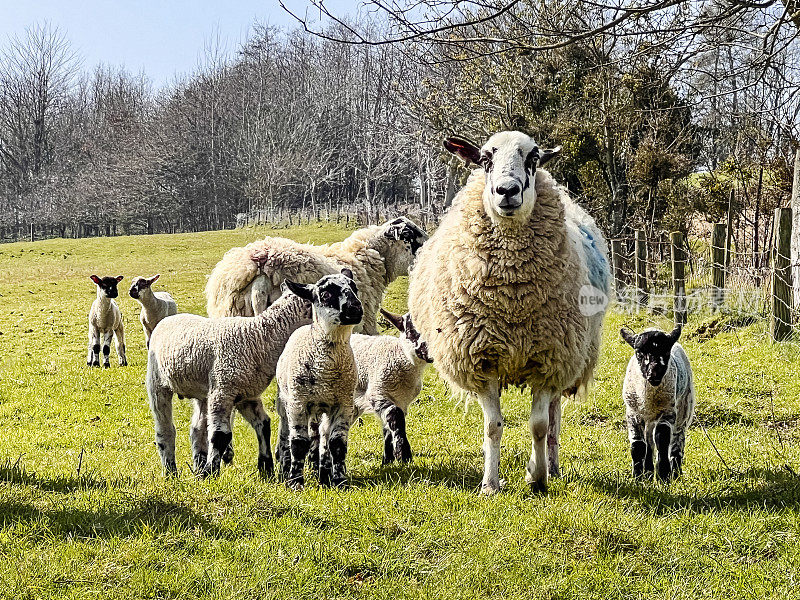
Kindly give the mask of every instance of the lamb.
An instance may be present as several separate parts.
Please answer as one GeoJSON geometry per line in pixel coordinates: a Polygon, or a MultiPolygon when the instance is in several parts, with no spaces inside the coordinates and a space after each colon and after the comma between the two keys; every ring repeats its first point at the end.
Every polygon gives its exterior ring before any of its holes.
{"type": "Polygon", "coordinates": [[[652,477],[654,469],[653,460],[653,445],[657,451],[657,475],[660,480],[667,481],[679,475],[682,469],[686,432],[694,417],[695,401],[695,389],[692,371],[688,357],[678,341],[681,333],[681,325],[669,333],[654,329],[649,329],[637,335],[628,329],[621,328],[621,336],[635,351],[628,364],[623,386],[623,397],[626,407],[626,419],[631,450],[633,477],[652,477]]]}
{"type": "Polygon", "coordinates": [[[484,414],[484,470],[481,492],[490,495],[500,490],[499,465],[500,443],[504,425],[501,409],[501,392],[509,385],[528,386],[533,400],[529,423],[533,448],[525,476],[534,491],[547,491],[548,474],[559,474],[558,451],[562,393],[585,394],[597,362],[610,279],[606,242],[590,216],[583,211],[541,166],[558,154],[561,148],[543,149],[522,132],[501,132],[494,135],[480,148],[459,136],[445,140],[445,149],[483,168],[473,172],[436,231],[419,253],[410,275],[409,306],[414,323],[425,340],[438,371],[454,389],[476,395],[484,414]]]}
{"type": "Polygon", "coordinates": [[[354,355],[350,343],[352,329],[363,319],[363,307],[357,296],[357,288],[350,270],[345,267],[341,274],[327,275],[313,285],[306,285],[287,280],[287,288],[313,305],[313,321],[292,334],[278,362],[277,370],[278,392],[278,407],[281,418],[281,431],[279,445],[279,458],[288,488],[298,491],[304,487],[303,467],[310,447],[309,421],[320,422],[320,454],[319,481],[324,485],[345,486],[347,481],[345,468],[348,434],[355,410],[353,398],[357,377],[354,355]]]}
{"type": "Polygon", "coordinates": [[[273,462],[270,444],[270,419],[263,407],[261,396],[274,376],[279,356],[291,334],[299,327],[310,321],[310,306],[288,291],[257,317],[230,317],[213,319],[187,314],[168,316],[156,326],[150,339],[146,383],[150,407],[155,426],[155,438],[166,474],[177,474],[175,455],[175,429],[172,416],[173,394],[193,398],[195,403],[191,431],[193,461],[196,472],[202,477],[218,474],[222,457],[229,447],[232,439],[231,422],[232,411],[235,407],[255,430],[259,445],[258,468],[265,476],[273,473],[273,462]]]}
{"type": "Polygon", "coordinates": [[[97,296],[91,306],[88,317],[88,346],[87,365],[100,367],[99,358],[102,338],[103,367],[107,369],[110,365],[110,344],[113,335],[120,366],[127,366],[123,321],[121,311],[113,299],[118,297],[117,285],[122,280],[123,276],[99,278],[96,274],[89,277],[97,285],[97,296]]]}
{"type": "Polygon", "coordinates": [[[380,225],[357,230],[342,242],[326,245],[301,244],[285,238],[271,237],[229,250],[214,268],[206,285],[207,312],[210,317],[233,316],[250,316],[260,313],[280,295],[279,285],[286,278],[306,285],[313,283],[324,275],[337,273],[344,266],[353,272],[365,310],[364,318],[354,331],[377,335],[376,314],[387,286],[398,277],[406,275],[417,251],[427,239],[427,235],[409,219],[401,217],[380,225]]]}
{"type": "Polygon", "coordinates": [[[150,278],[140,277],[134,278],[129,292],[130,296],[138,301],[142,307],[140,314],[140,319],[144,332],[147,347],[149,348],[150,338],[155,327],[165,317],[177,314],[177,304],[168,292],[153,292],[151,286],[161,276],[157,274],[150,278]]]}

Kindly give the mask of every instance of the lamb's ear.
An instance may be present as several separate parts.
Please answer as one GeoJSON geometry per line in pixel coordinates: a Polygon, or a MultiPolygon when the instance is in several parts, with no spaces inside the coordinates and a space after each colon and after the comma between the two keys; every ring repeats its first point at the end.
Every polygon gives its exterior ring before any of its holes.
{"type": "Polygon", "coordinates": [[[677,325],[672,331],[669,335],[670,338],[673,344],[677,342],[682,332],[682,325],[677,325]]]}
{"type": "Polygon", "coordinates": [[[405,332],[405,329],[402,316],[391,313],[387,311],[381,307],[379,310],[383,317],[387,319],[393,326],[401,332],[405,332]]]}
{"type": "Polygon", "coordinates": [[[620,330],[620,334],[623,340],[627,343],[633,348],[636,349],[636,344],[638,340],[638,336],[628,329],[624,327],[620,330]]]}
{"type": "Polygon", "coordinates": [[[302,299],[312,302],[313,300],[313,285],[302,284],[286,279],[283,284],[293,293],[302,299]]]}
{"type": "Polygon", "coordinates": [[[344,267],[346,268],[342,268],[341,273],[351,280],[355,280],[352,272],[350,268],[344,267]]]}
{"type": "Polygon", "coordinates": [[[100,285],[101,283],[101,282],[100,278],[96,275],[91,275],[90,278],[96,285],[100,285]]]}
{"type": "Polygon", "coordinates": [[[561,153],[562,147],[557,145],[555,148],[549,149],[544,149],[540,150],[539,165],[543,165],[561,153]]]}
{"type": "Polygon", "coordinates": [[[470,163],[479,164],[480,154],[480,148],[473,143],[466,139],[458,136],[451,136],[443,141],[445,149],[459,157],[469,165],[470,163]]]}
{"type": "Polygon", "coordinates": [[[389,239],[400,240],[403,229],[404,223],[401,218],[397,218],[389,223],[384,233],[384,236],[389,239]]]}
{"type": "Polygon", "coordinates": [[[120,275],[115,278],[118,284],[122,279],[123,281],[124,276],[120,275]]]}
{"type": "Polygon", "coordinates": [[[148,286],[151,286],[160,276],[160,274],[157,274],[152,277],[148,279],[148,286]]]}

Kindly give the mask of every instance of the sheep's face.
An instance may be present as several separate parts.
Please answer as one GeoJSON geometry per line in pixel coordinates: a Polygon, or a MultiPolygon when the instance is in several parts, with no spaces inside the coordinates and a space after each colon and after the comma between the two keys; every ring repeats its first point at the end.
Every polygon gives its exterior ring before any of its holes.
{"type": "Polygon", "coordinates": [[[526,221],[532,213],[536,200],[535,181],[536,169],[548,161],[560,152],[560,147],[553,149],[540,149],[533,139],[524,133],[507,131],[495,134],[480,148],[461,138],[453,137],[445,141],[445,148],[467,161],[480,166],[486,171],[486,181],[483,198],[485,210],[494,223],[520,221],[526,221]]]}
{"type": "Polygon", "coordinates": [[[398,246],[401,250],[395,256],[395,264],[391,266],[391,271],[395,277],[407,274],[417,252],[428,238],[427,234],[411,220],[405,217],[399,217],[384,224],[384,236],[391,240],[396,240],[398,246]]]}
{"type": "Polygon", "coordinates": [[[98,296],[104,296],[108,298],[118,298],[118,293],[117,285],[123,278],[123,276],[111,277],[105,277],[101,278],[93,274],[90,278],[96,285],[98,289],[98,296]]]}
{"type": "Polygon", "coordinates": [[[671,333],[655,330],[648,330],[637,335],[624,327],[620,332],[622,337],[635,351],[635,355],[643,377],[653,386],[660,385],[668,369],[672,348],[679,338],[681,333],[681,327],[677,326],[671,333]]]}
{"type": "Polygon", "coordinates": [[[361,322],[363,315],[363,307],[357,296],[357,286],[349,269],[342,269],[341,274],[328,275],[323,277],[314,284],[309,285],[299,284],[289,280],[285,282],[290,291],[311,303],[316,318],[323,322],[327,327],[341,325],[355,325],[361,322]]]}
{"type": "Polygon", "coordinates": [[[151,287],[154,282],[161,276],[158,274],[150,278],[140,277],[135,277],[130,288],[129,294],[132,298],[136,299],[140,298],[141,293],[151,287]]]}

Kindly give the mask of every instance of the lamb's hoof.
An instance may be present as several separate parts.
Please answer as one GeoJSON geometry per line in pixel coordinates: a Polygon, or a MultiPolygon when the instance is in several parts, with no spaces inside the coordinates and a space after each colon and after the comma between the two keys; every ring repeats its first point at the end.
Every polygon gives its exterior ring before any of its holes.
{"type": "Polygon", "coordinates": [[[169,478],[178,477],[178,471],[177,466],[175,462],[170,462],[165,465],[165,477],[169,478]]]}
{"type": "Polygon", "coordinates": [[[234,450],[232,444],[225,449],[222,455],[222,461],[227,465],[231,464],[233,460],[234,456],[234,450]]]}
{"type": "Polygon", "coordinates": [[[196,474],[203,469],[207,461],[207,453],[199,453],[194,459],[194,470],[196,474]]]}
{"type": "Polygon", "coordinates": [[[287,482],[287,486],[290,490],[295,492],[299,492],[303,491],[304,487],[304,482],[301,480],[292,480],[287,482]]]}
{"type": "Polygon", "coordinates": [[[124,366],[128,366],[127,360],[121,360],[119,364],[121,367],[124,366]]]}
{"type": "Polygon", "coordinates": [[[504,488],[506,483],[504,479],[500,479],[496,484],[490,482],[486,483],[482,483],[480,493],[481,495],[488,496],[494,495],[500,492],[504,488]]]}
{"type": "Polygon", "coordinates": [[[199,479],[205,479],[214,476],[214,477],[219,475],[219,469],[217,466],[216,470],[211,464],[206,463],[200,470],[198,470],[196,474],[199,479]]]}
{"type": "Polygon", "coordinates": [[[548,489],[548,484],[546,478],[542,480],[534,480],[530,473],[526,472],[525,476],[525,480],[528,485],[533,493],[547,493],[548,489]]]}
{"type": "Polygon", "coordinates": [[[560,477],[561,475],[561,471],[559,465],[552,465],[552,463],[549,467],[549,475],[552,477],[560,477]]]}
{"type": "Polygon", "coordinates": [[[262,476],[269,478],[272,478],[274,475],[274,465],[273,461],[271,457],[258,457],[258,469],[262,476]]]}
{"type": "Polygon", "coordinates": [[[106,363],[104,363],[103,366],[104,369],[106,369],[110,368],[110,364],[106,363]]]}

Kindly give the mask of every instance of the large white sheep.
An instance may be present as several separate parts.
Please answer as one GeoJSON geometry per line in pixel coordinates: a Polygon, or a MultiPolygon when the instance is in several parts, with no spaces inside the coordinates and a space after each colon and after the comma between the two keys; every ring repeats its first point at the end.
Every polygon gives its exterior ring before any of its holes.
{"type": "Polygon", "coordinates": [[[600,347],[600,336],[610,280],[606,242],[592,220],[542,166],[561,149],[541,150],[529,136],[519,132],[496,133],[480,148],[460,137],[448,138],[444,147],[468,162],[484,167],[473,172],[435,233],[419,253],[410,277],[409,304],[414,323],[426,341],[437,370],[454,388],[476,395],[484,412],[484,449],[485,461],[482,491],[489,494],[500,490],[499,465],[500,442],[504,426],[500,399],[502,390],[510,385],[528,386],[533,400],[529,424],[533,440],[526,478],[535,490],[547,490],[549,453],[551,474],[559,472],[557,448],[560,423],[560,397],[566,391],[584,390],[590,382],[600,347]]]}
{"type": "Polygon", "coordinates": [[[206,285],[207,311],[210,317],[233,316],[250,316],[260,313],[280,296],[280,285],[286,279],[305,284],[312,284],[325,275],[339,273],[342,267],[352,269],[364,307],[364,319],[355,331],[373,335],[377,333],[376,315],[387,286],[398,277],[406,275],[417,251],[427,239],[427,235],[409,219],[401,217],[383,224],[358,230],[341,242],[328,245],[304,244],[280,237],[270,237],[228,251],[214,268],[206,285]]]}

